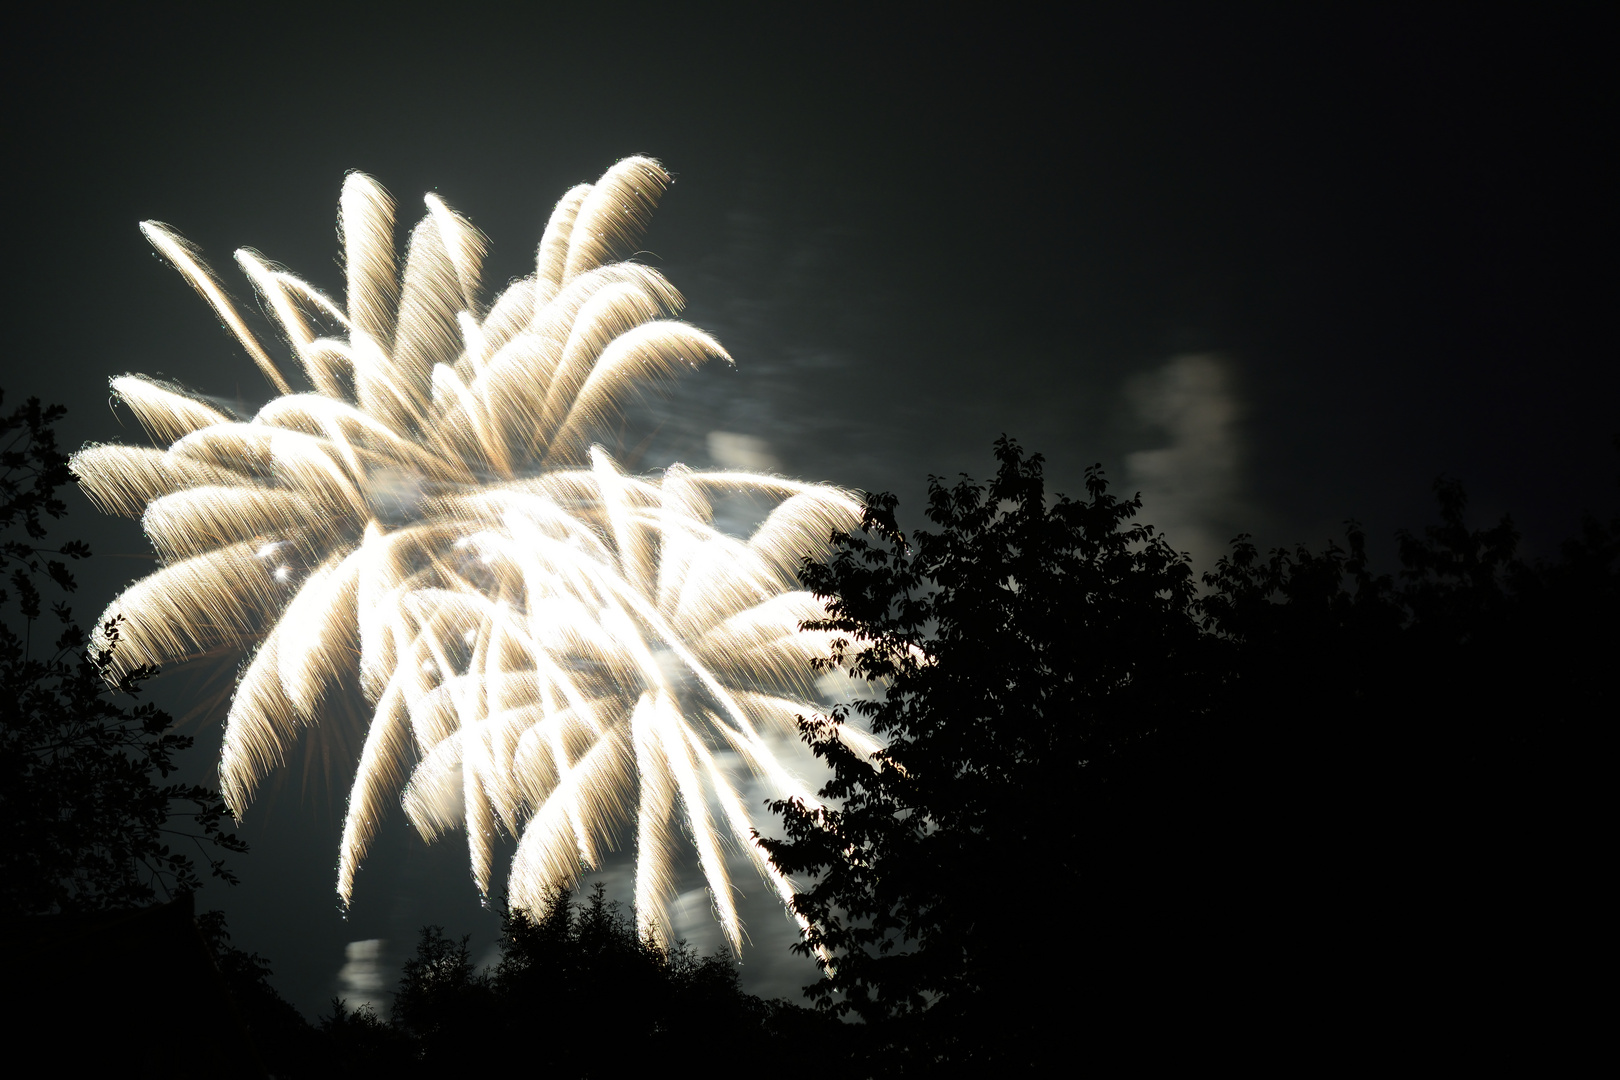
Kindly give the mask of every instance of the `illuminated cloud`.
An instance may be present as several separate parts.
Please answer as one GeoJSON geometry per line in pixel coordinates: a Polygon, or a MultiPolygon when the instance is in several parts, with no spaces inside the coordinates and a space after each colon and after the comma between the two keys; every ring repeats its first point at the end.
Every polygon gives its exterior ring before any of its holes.
{"type": "Polygon", "coordinates": [[[1241,495],[1242,446],[1238,425],[1243,411],[1229,369],[1219,356],[1201,354],[1176,357],[1157,371],[1132,381],[1126,392],[1140,419],[1169,436],[1169,445],[1126,455],[1126,475],[1130,486],[1142,492],[1145,519],[1165,534],[1174,548],[1191,553],[1196,564],[1209,567],[1227,548],[1241,495]]]}

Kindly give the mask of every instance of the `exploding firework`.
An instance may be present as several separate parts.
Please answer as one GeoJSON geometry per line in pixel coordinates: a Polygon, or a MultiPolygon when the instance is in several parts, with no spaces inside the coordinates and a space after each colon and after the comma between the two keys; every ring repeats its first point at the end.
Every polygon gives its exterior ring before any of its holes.
{"type": "Polygon", "coordinates": [[[722,843],[734,838],[784,899],[792,892],[755,843],[729,761],[803,799],[810,796],[773,755],[769,739],[812,708],[811,662],[828,644],[799,625],[823,614],[817,600],[791,587],[798,562],[859,517],[847,492],[763,475],[670,468],[657,480],[628,476],[592,438],[638,387],[709,360],[731,361],[710,335],[676,320],[681,297],[657,271],[624,260],[670,178],[654,160],[632,157],[562,197],[545,227],[533,276],[512,284],[484,312],[477,303],[484,236],[432,194],[399,271],[389,195],[362,173],[346,178],[339,207],[348,289],[343,306],[250,249],[235,255],[311,389],[298,393],[195,250],[165,224],[143,223],[148,239],[198,290],[280,394],[246,421],[188,393],[135,375],[113,379],[112,387],[164,449],[102,444],[78,453],[73,464],[88,495],[106,511],[140,517],[164,567],[125,590],[102,619],[125,616],[117,657],[123,665],[158,664],[227,648],[249,654],[229,710],[219,775],[228,804],[238,818],[337,685],[357,679],[373,709],[344,824],[337,889],[345,903],[386,806],[397,797],[424,838],[463,826],[477,888],[489,892],[497,829],[520,838],[507,883],[514,904],[534,907],[550,887],[571,882],[633,825],[636,849],[636,912],[642,930],[665,933],[681,832],[691,839],[729,941],[741,938],[722,843]],[[732,538],[714,527],[711,501],[736,490],[775,505],[750,538],[732,538]]]}

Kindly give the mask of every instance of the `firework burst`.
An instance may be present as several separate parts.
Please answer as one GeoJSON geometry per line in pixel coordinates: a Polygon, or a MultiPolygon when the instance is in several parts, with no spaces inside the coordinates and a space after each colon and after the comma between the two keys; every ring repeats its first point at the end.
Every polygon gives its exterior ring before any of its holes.
{"type": "Polygon", "coordinates": [[[539,246],[535,271],[481,309],[478,282],[486,238],[433,194],[400,262],[395,256],[393,202],[373,179],[350,173],[339,204],[348,293],[342,305],[250,249],[235,255],[295,362],[286,370],[252,332],[201,255],[165,224],[144,222],[142,231],[205,299],[279,393],[250,419],[235,418],[195,395],[133,374],[112,380],[113,389],[164,447],[90,446],[73,459],[84,489],[105,511],[138,516],[165,565],[125,590],[103,618],[126,617],[117,655],[123,665],[160,664],[224,648],[248,654],[228,715],[219,776],[228,803],[238,818],[337,685],[357,680],[374,709],[348,803],[337,890],[348,904],[358,868],[388,806],[397,798],[424,838],[464,827],[476,886],[488,893],[497,831],[520,838],[507,886],[515,904],[533,907],[551,886],[572,882],[626,831],[635,833],[637,922],[665,934],[681,834],[694,845],[721,923],[734,948],[742,940],[722,844],[735,840],[785,900],[792,890],[755,845],[729,759],[792,795],[810,796],[773,754],[767,737],[813,709],[810,662],[828,643],[798,626],[823,613],[814,598],[792,588],[797,561],[858,520],[859,505],[843,490],[749,473],[668,469],[659,480],[629,476],[592,439],[639,387],[728,354],[709,335],[676,319],[681,297],[657,271],[625,260],[670,178],[654,160],[631,157],[558,202],[539,246]],[[750,538],[732,538],[713,526],[712,499],[738,489],[775,506],[750,538]]]}

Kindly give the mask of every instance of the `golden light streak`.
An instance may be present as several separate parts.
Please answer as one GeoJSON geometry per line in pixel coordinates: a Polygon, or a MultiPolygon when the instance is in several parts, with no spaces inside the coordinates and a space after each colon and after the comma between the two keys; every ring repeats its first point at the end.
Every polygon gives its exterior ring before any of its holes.
{"type": "MultiPolygon", "coordinates": [[[[793,892],[755,843],[730,760],[787,794],[811,798],[762,733],[794,734],[793,717],[815,711],[811,660],[827,654],[829,637],[798,629],[823,609],[793,584],[801,558],[823,553],[830,531],[854,526],[860,507],[846,491],[764,475],[671,467],[658,479],[628,475],[592,438],[638,387],[727,354],[710,335],[674,319],[682,298],[656,270],[626,261],[670,177],[655,160],[630,157],[558,202],[537,250],[535,271],[481,309],[478,289],[486,238],[433,194],[401,260],[395,255],[393,199],[369,176],[348,174],[339,203],[347,283],[342,306],[254,250],[235,256],[311,389],[295,392],[194,249],[165,224],[143,223],[148,238],[207,300],[279,393],[247,421],[180,391],[131,374],[112,385],[163,450],[105,445],[84,449],[72,463],[91,499],[107,512],[140,517],[164,567],[123,592],[107,615],[125,614],[120,663],[162,663],[229,646],[249,653],[229,712],[220,767],[222,791],[238,818],[342,681],[359,684],[374,710],[350,795],[339,856],[338,892],[348,904],[366,851],[393,800],[425,839],[463,827],[476,887],[490,891],[497,831],[519,838],[506,886],[514,905],[538,906],[553,886],[573,883],[628,831],[636,847],[637,926],[668,940],[679,850],[695,851],[727,939],[739,949],[743,932],[724,852],[729,837],[785,901],[793,892]],[[775,506],[749,539],[729,537],[714,527],[713,502],[738,491],[775,506]]],[[[878,744],[851,730],[849,744],[869,754],[878,744]]]]}

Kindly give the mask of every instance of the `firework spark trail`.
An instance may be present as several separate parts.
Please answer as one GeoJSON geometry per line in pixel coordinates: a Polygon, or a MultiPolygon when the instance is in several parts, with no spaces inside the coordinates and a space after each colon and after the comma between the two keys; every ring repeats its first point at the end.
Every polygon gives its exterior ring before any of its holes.
{"type": "MultiPolygon", "coordinates": [[[[374,708],[344,821],[337,890],[346,904],[380,821],[395,797],[425,839],[463,827],[476,886],[488,894],[497,829],[520,838],[507,883],[513,904],[537,906],[551,887],[572,882],[634,821],[637,924],[672,940],[667,912],[681,832],[691,839],[727,938],[740,949],[741,933],[721,841],[729,835],[785,901],[793,892],[759,849],[722,750],[784,793],[814,800],[772,753],[768,735],[795,732],[794,717],[814,710],[810,660],[827,654],[827,636],[798,629],[824,613],[815,598],[791,588],[800,558],[824,552],[830,531],[854,526],[860,507],[846,491],[763,475],[670,468],[659,481],[627,475],[591,438],[640,385],[727,354],[708,334],[674,319],[682,300],[655,269],[615,260],[630,251],[670,178],[654,160],[633,157],[564,195],[547,222],[532,276],[512,284],[484,312],[477,303],[485,237],[435,195],[397,262],[392,199],[373,179],[351,172],[339,200],[347,289],[342,306],[257,252],[235,256],[311,390],[297,393],[273,355],[256,339],[199,253],[165,224],[147,221],[141,229],[207,301],[280,395],[241,421],[184,392],[132,374],[111,383],[162,449],[106,445],[80,451],[73,464],[88,495],[107,512],[139,515],[164,567],[125,590],[102,619],[127,616],[117,655],[122,665],[159,664],[224,647],[249,653],[228,715],[219,776],[228,804],[238,818],[337,685],[356,679],[374,708]],[[712,501],[739,490],[775,506],[749,539],[732,538],[713,526],[712,501]]],[[[848,730],[851,746],[870,753],[871,737],[848,730]]]]}

